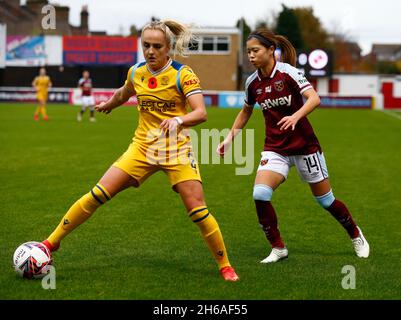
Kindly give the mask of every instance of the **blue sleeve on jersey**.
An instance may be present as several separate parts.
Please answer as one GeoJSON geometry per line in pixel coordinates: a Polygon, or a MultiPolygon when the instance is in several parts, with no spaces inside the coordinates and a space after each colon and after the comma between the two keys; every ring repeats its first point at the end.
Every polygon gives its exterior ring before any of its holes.
{"type": "Polygon", "coordinates": [[[182,70],[184,66],[182,64],[181,66],[178,70],[176,78],[176,85],[178,90],[181,94],[183,93],[182,89],[180,75],[181,77],[181,70],[182,70]]]}
{"type": "Polygon", "coordinates": [[[141,62],[136,64],[135,64],[132,69],[131,75],[131,79],[132,83],[134,82],[134,78],[135,72],[137,68],[142,66],[146,64],[146,62],[141,62]]]}

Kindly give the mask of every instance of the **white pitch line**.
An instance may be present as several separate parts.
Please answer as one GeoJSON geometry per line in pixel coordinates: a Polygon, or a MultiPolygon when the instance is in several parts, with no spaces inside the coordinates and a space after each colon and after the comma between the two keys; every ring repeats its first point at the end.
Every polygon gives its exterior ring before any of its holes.
{"type": "Polygon", "coordinates": [[[383,113],[398,119],[401,120],[401,114],[398,114],[392,111],[388,110],[382,110],[383,113]]]}

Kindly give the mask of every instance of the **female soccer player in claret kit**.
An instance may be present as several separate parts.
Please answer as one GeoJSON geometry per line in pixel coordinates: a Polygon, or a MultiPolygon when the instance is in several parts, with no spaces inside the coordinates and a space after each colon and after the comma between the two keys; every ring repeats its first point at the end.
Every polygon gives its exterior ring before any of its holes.
{"type": "Polygon", "coordinates": [[[218,153],[223,156],[237,134],[247,123],[252,114],[254,105],[258,103],[262,110],[265,123],[265,142],[253,189],[253,196],[259,222],[272,248],[271,253],[260,263],[273,263],[288,257],[288,250],[279,232],[276,213],[271,202],[273,193],[287,178],[290,167],[295,166],[302,180],[309,184],[311,191],[318,204],[328,211],[344,228],[351,239],[356,255],[365,258],[369,257],[369,246],[360,229],[356,224],[344,203],[335,198],[329,180],[325,159],[319,142],[306,116],[320,104],[320,98],[302,72],[295,68],[296,58],[296,52],[293,46],[285,37],[277,35],[266,29],[262,28],[251,33],[247,40],[247,51],[249,60],[257,70],[248,78],[245,85],[246,97],[244,106],[237,116],[230,132],[217,149],[218,153]],[[276,56],[276,48],[281,49],[281,58],[279,62],[276,56]]]}
{"type": "Polygon", "coordinates": [[[115,92],[111,99],[96,106],[95,109],[106,114],[128,101],[131,96],[136,95],[138,101],[139,123],[132,142],[125,153],[111,166],[92,190],[73,204],[54,231],[43,243],[52,251],[58,248],[62,239],[91,216],[99,206],[103,205],[118,193],[129,187],[139,187],[149,176],[160,170],[165,172],[174,190],[178,192],[188,212],[190,219],[198,226],[203,237],[218,265],[221,276],[227,281],[237,281],[239,278],[230,263],[218,223],[208,209],[205,203],[199,168],[193,156],[189,135],[183,135],[183,129],[206,121],[207,115],[199,79],[189,67],[171,59],[169,53],[175,40],[175,52],[183,54],[193,36],[186,26],[174,21],[168,20],[152,22],[146,25],[142,32],[142,46],[146,62],[138,63],[129,69],[125,84],[115,92]],[[152,149],[160,141],[167,142],[165,150],[160,143],[160,148],[152,149]],[[174,149],[172,145],[174,135],[176,144],[174,149]],[[192,110],[188,112],[186,107],[187,103],[192,110]]]}
{"type": "Polygon", "coordinates": [[[78,82],[78,86],[81,90],[81,107],[77,115],[78,122],[81,122],[84,114],[88,107],[90,111],[90,115],[89,120],[91,122],[96,122],[95,113],[95,99],[92,91],[93,87],[92,79],[90,78],[90,74],[88,70],[84,70],[82,74],[82,78],[80,78],[78,82]]]}

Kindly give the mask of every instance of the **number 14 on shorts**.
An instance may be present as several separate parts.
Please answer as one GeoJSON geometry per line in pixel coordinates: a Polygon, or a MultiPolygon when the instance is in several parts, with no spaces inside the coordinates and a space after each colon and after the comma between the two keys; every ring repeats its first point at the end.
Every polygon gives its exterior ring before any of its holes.
{"type": "Polygon", "coordinates": [[[303,161],[304,161],[306,166],[309,173],[312,173],[314,169],[316,172],[320,171],[319,166],[319,164],[316,158],[316,154],[310,154],[312,155],[305,156],[303,157],[303,161]]]}

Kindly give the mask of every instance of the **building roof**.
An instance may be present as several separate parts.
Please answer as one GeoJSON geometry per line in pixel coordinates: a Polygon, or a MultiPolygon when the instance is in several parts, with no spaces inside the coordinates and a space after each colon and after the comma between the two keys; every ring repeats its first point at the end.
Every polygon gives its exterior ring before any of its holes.
{"type": "Polygon", "coordinates": [[[191,31],[197,34],[238,34],[240,33],[240,29],[239,28],[231,27],[215,27],[205,26],[202,26],[198,27],[193,27],[192,26],[191,31]]]}
{"type": "MultiPolygon", "coordinates": [[[[5,23],[7,26],[7,32],[9,35],[20,34],[31,34],[39,31],[35,29],[33,32],[32,24],[37,24],[39,19],[41,18],[41,8],[45,5],[49,4],[49,0],[28,0],[25,5],[21,5],[19,0],[12,0],[2,1],[0,0],[0,23],[5,23]]],[[[70,8],[67,6],[61,6],[57,4],[53,4],[57,11],[57,23],[59,26],[54,30],[49,32],[52,34],[76,35],[97,34],[107,35],[106,31],[100,31],[90,32],[88,24],[88,17],[89,13],[86,5],[82,7],[81,16],[81,24],[78,26],[69,25],[69,18],[70,8]]]]}
{"type": "Polygon", "coordinates": [[[381,54],[388,54],[390,55],[395,54],[399,51],[401,50],[401,44],[373,44],[372,47],[372,53],[381,54]]]}
{"type": "Polygon", "coordinates": [[[358,43],[356,42],[347,42],[347,45],[350,50],[350,51],[355,52],[361,53],[360,52],[362,51],[358,43]]]}
{"type": "Polygon", "coordinates": [[[34,19],[36,15],[29,8],[22,6],[19,7],[14,5],[13,3],[8,3],[4,1],[0,1],[0,21],[4,22],[11,21],[15,23],[22,19],[34,19]]]}

